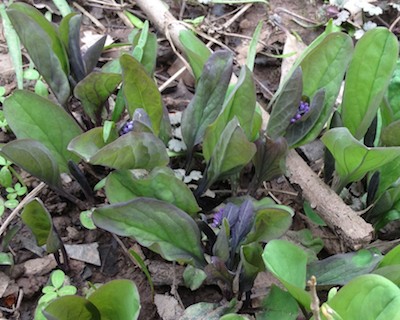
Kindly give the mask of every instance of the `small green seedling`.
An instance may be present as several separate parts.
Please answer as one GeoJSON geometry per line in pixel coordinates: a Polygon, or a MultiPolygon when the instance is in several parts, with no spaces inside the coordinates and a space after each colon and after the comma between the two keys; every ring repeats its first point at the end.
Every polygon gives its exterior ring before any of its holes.
{"type": "Polygon", "coordinates": [[[51,273],[50,279],[50,284],[46,286],[42,289],[43,296],[39,299],[37,307],[35,313],[35,320],[44,320],[46,319],[42,313],[42,310],[48,306],[51,302],[58,298],[63,296],[72,295],[76,294],[77,290],[75,286],[70,285],[66,285],[66,278],[65,273],[61,270],[56,270],[51,273]]]}

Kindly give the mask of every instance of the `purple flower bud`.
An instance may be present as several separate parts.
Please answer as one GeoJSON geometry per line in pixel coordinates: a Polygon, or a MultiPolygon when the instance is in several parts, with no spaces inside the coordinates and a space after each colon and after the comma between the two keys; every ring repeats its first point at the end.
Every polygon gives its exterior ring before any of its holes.
{"type": "Polygon", "coordinates": [[[132,131],[134,127],[133,121],[129,121],[121,128],[120,133],[120,135],[123,135],[128,133],[132,131]]]}
{"type": "Polygon", "coordinates": [[[222,223],[222,221],[224,217],[224,209],[222,208],[214,214],[213,219],[212,227],[219,227],[222,223]]]}

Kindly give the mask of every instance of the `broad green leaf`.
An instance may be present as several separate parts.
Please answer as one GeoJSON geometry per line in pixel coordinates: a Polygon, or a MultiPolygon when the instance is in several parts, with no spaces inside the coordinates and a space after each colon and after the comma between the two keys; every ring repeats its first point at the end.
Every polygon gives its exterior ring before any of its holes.
{"type": "Polygon", "coordinates": [[[92,216],[94,221],[97,226],[118,235],[131,237],[135,239],[142,245],[158,253],[165,259],[169,261],[176,261],[192,263],[198,267],[204,267],[205,263],[200,241],[200,232],[195,222],[189,215],[178,208],[170,204],[159,200],[146,198],[138,198],[127,202],[115,204],[95,209],[92,216]]]}
{"type": "Polygon", "coordinates": [[[50,151],[41,143],[37,141],[29,139],[18,139],[3,145],[0,149],[0,153],[4,154],[9,159],[14,163],[32,175],[45,182],[52,187],[61,188],[60,170],[54,157],[50,151]]]}
{"type": "Polygon", "coordinates": [[[279,92],[272,107],[272,111],[267,126],[267,135],[274,140],[284,135],[288,126],[290,125],[290,121],[296,113],[301,99],[303,90],[302,71],[300,67],[297,67],[282,87],[279,92]]]}
{"type": "Polygon", "coordinates": [[[109,143],[114,141],[118,138],[118,134],[114,128],[109,136],[107,141],[104,141],[103,136],[103,127],[96,127],[72,139],[68,145],[68,150],[76,154],[87,162],[89,162],[91,157],[95,155],[100,149],[104,147],[109,143]]]}
{"type": "Polygon", "coordinates": [[[92,72],[88,76],[78,83],[74,90],[74,95],[82,102],[82,106],[85,112],[91,119],[95,123],[101,123],[101,114],[102,108],[104,104],[110,95],[114,92],[121,81],[121,75],[117,74],[110,73],[92,72]]]}
{"type": "Polygon", "coordinates": [[[238,80],[233,89],[230,93],[228,98],[225,100],[222,111],[214,123],[209,126],[206,130],[203,146],[203,154],[207,162],[209,160],[221,134],[229,121],[233,119],[236,115],[241,127],[250,141],[254,140],[253,137],[253,126],[256,103],[256,96],[255,85],[250,70],[246,67],[242,67],[238,80]]]}
{"type": "Polygon", "coordinates": [[[380,262],[378,266],[378,268],[385,267],[385,266],[400,265],[400,245],[397,245],[397,246],[389,251],[383,258],[380,262]]]}
{"type": "Polygon", "coordinates": [[[13,25],[36,67],[48,84],[62,105],[66,103],[70,93],[70,89],[68,77],[69,71],[69,61],[64,47],[53,25],[37,10],[32,6],[22,3],[15,3],[9,6],[7,13],[13,25]]]}
{"type": "Polygon", "coordinates": [[[16,90],[13,94],[4,101],[4,113],[10,127],[16,136],[20,139],[28,138],[39,141],[49,149],[55,158],[57,162],[61,172],[66,172],[68,160],[78,161],[77,157],[67,150],[68,143],[75,137],[79,135],[82,131],[73,118],[64,110],[59,106],[48,100],[28,91],[16,90]]]}
{"type": "Polygon", "coordinates": [[[132,281],[119,279],[120,280],[113,280],[103,285],[92,293],[88,298],[88,301],[95,305],[99,312],[102,320],[111,320],[115,319],[122,320],[134,320],[138,318],[141,307],[140,304],[140,299],[138,290],[136,286],[132,281]]]}
{"type": "Polygon", "coordinates": [[[217,238],[212,249],[213,256],[214,256],[218,257],[221,261],[226,262],[228,261],[230,254],[230,248],[229,244],[230,240],[230,228],[228,220],[224,217],[221,226],[221,228],[217,236],[217,238]]]}
{"type": "Polygon", "coordinates": [[[357,139],[363,138],[375,116],[382,99],[387,89],[398,59],[399,47],[397,37],[387,29],[382,27],[379,27],[367,32],[359,41],[356,46],[346,77],[341,113],[344,124],[357,139]]]}
{"type": "Polygon", "coordinates": [[[263,300],[262,305],[263,311],[257,314],[256,319],[259,320],[269,319],[270,320],[296,320],[299,314],[298,309],[298,305],[295,299],[288,292],[281,289],[275,285],[272,285],[269,293],[267,297],[263,300]]]}
{"type": "Polygon", "coordinates": [[[172,169],[165,167],[156,167],[145,177],[137,178],[129,171],[113,171],[107,178],[105,190],[108,200],[112,203],[123,202],[131,200],[138,197],[145,197],[158,199],[173,204],[190,215],[194,216],[200,209],[192,192],[185,183],[176,177],[172,169]]]}
{"type": "Polygon", "coordinates": [[[227,51],[218,51],[213,53],[205,65],[203,69],[202,75],[197,86],[195,95],[190,103],[183,113],[181,124],[183,138],[188,150],[191,154],[194,146],[202,141],[206,129],[210,124],[214,122],[221,110],[232,72],[232,65],[233,61],[232,54],[227,51]]]}
{"type": "Polygon", "coordinates": [[[301,303],[305,309],[310,310],[311,296],[305,291],[306,281],[306,272],[307,254],[297,246],[287,241],[273,239],[265,247],[262,257],[267,268],[276,278],[280,280],[285,287],[297,301],[301,303]]]}
{"type": "Polygon", "coordinates": [[[340,178],[340,184],[337,190],[341,190],[345,185],[351,182],[357,181],[364,177],[366,173],[375,170],[384,165],[391,162],[396,158],[400,156],[400,147],[372,148],[368,148],[354,138],[348,129],[340,127],[332,129],[325,133],[321,139],[332,154],[335,159],[335,168],[340,178]]]}
{"type": "Polygon", "coordinates": [[[116,169],[151,169],[158,166],[165,166],[169,160],[165,147],[161,140],[160,140],[151,133],[141,132],[129,132],[102,148],[90,158],[89,162],[92,164],[107,166],[116,169]]]}
{"type": "Polygon", "coordinates": [[[283,87],[295,71],[300,65],[305,58],[307,56],[326,39],[329,35],[333,33],[340,32],[341,28],[335,25],[332,19],[327,22],[327,24],[324,32],[320,35],[303,51],[301,55],[292,66],[282,82],[281,82],[280,86],[277,91],[274,95],[269,104],[269,107],[275,103],[276,98],[280,96],[282,91],[283,87]]]}
{"type": "Polygon", "coordinates": [[[211,54],[210,49],[206,47],[206,46],[202,41],[198,39],[192,31],[185,29],[179,32],[179,39],[183,47],[184,52],[188,58],[189,62],[196,80],[197,82],[202,74],[203,68],[207,60],[211,54]]]}
{"type": "Polygon", "coordinates": [[[222,133],[219,140],[214,149],[209,163],[207,167],[207,171],[206,176],[208,180],[208,187],[218,179],[222,179],[240,171],[246,164],[250,162],[256,151],[255,145],[248,141],[235,116],[235,118],[230,121],[222,133]]]}
{"type": "Polygon", "coordinates": [[[308,96],[312,102],[314,98],[315,94],[323,88],[325,92],[325,97],[320,116],[314,126],[300,142],[296,143],[296,146],[303,145],[312,141],[317,137],[333,112],[333,108],[343,80],[344,75],[353,52],[353,43],[351,38],[347,34],[341,33],[333,33],[328,35],[325,39],[306,56],[300,64],[303,72],[303,95],[308,96]]]}
{"type": "Polygon", "coordinates": [[[383,128],[382,129],[380,138],[381,140],[381,144],[384,146],[400,146],[400,120],[396,120],[387,126],[383,128]]]}
{"type": "Polygon", "coordinates": [[[62,245],[58,236],[55,230],[54,230],[50,214],[46,209],[43,204],[40,200],[36,198],[26,204],[21,214],[21,217],[25,225],[27,225],[34,235],[37,243],[39,246],[46,245],[46,251],[50,253],[56,252],[62,245]]]}
{"type": "Polygon", "coordinates": [[[334,309],[343,319],[355,319],[372,320],[382,319],[400,320],[400,289],[394,283],[379,275],[370,274],[357,277],[341,289],[338,292],[329,302],[330,307],[334,309]]]}
{"type": "Polygon", "coordinates": [[[129,55],[125,54],[120,57],[120,63],[122,68],[123,86],[123,90],[127,105],[128,110],[130,115],[133,116],[135,109],[142,108],[146,111],[150,118],[152,123],[152,127],[156,135],[158,135],[160,131],[160,127],[163,115],[163,108],[161,95],[154,81],[149,76],[144,68],[136,59],[129,55]]]}
{"type": "Polygon", "coordinates": [[[186,286],[192,290],[193,291],[199,289],[202,284],[207,277],[207,274],[202,270],[194,267],[190,265],[188,265],[185,269],[183,274],[183,278],[186,286]]]}
{"type": "Polygon", "coordinates": [[[48,320],[77,320],[75,319],[84,320],[100,320],[101,318],[100,313],[96,307],[92,303],[86,299],[82,297],[71,295],[73,296],[64,296],[56,300],[51,302],[43,311],[43,313],[48,320]]]}
{"type": "Polygon", "coordinates": [[[267,242],[273,239],[279,238],[288,230],[292,223],[292,217],[294,214],[292,210],[288,207],[274,204],[257,210],[255,218],[255,222],[253,230],[249,234],[245,241],[246,243],[257,242],[267,242]]]}
{"type": "Polygon", "coordinates": [[[386,278],[391,281],[399,287],[400,287],[400,264],[396,264],[392,265],[388,265],[383,267],[381,267],[371,272],[374,274],[380,275],[386,278]]]}
{"type": "Polygon", "coordinates": [[[307,265],[307,279],[314,275],[318,281],[318,285],[344,285],[355,277],[371,272],[376,266],[382,258],[382,255],[376,252],[363,249],[361,251],[334,255],[322,260],[312,262],[307,265]]]}

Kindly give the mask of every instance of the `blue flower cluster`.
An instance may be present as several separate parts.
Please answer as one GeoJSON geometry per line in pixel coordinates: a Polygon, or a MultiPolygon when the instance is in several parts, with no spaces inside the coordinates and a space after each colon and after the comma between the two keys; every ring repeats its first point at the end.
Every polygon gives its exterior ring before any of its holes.
{"type": "Polygon", "coordinates": [[[295,115],[290,121],[290,123],[294,123],[299,120],[307,113],[311,110],[310,109],[309,103],[308,103],[304,101],[300,101],[300,103],[297,111],[295,115]]]}
{"type": "Polygon", "coordinates": [[[123,127],[122,127],[120,131],[120,135],[123,135],[128,133],[132,131],[134,127],[134,125],[133,121],[128,121],[128,123],[127,121],[123,127]]]}

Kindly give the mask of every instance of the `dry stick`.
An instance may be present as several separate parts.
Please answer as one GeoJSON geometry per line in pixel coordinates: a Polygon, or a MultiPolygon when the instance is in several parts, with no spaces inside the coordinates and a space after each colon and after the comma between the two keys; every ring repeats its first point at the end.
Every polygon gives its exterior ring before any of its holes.
{"type": "MultiPolygon", "coordinates": [[[[361,248],[372,240],[373,236],[373,228],[344,203],[340,197],[336,194],[325,184],[320,179],[310,168],[298,154],[295,150],[290,150],[286,161],[287,171],[287,175],[291,183],[299,185],[303,192],[304,197],[313,207],[332,230],[341,238],[348,249],[357,250],[361,248]]],[[[179,40],[179,33],[186,28],[174,18],[163,1],[159,0],[136,0],[137,4],[157,28],[159,30],[165,33],[169,32],[169,37],[174,42],[175,46],[182,50],[182,46],[179,40]]],[[[269,119],[269,114],[261,107],[264,127],[269,119]]]]}
{"type": "Polygon", "coordinates": [[[11,213],[0,227],[0,237],[4,232],[8,226],[14,218],[25,205],[28,202],[32,199],[36,197],[36,195],[47,185],[43,182],[41,182],[38,186],[33,189],[18,205],[11,213]]]}

